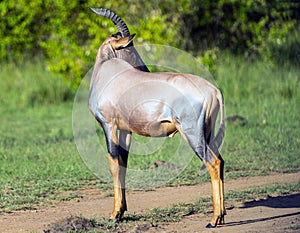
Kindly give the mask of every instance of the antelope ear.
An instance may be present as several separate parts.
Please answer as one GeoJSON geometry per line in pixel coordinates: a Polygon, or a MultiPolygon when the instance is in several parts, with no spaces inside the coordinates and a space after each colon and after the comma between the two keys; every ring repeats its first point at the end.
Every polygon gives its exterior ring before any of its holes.
{"type": "Polygon", "coordinates": [[[135,36],[135,34],[131,34],[133,35],[129,35],[128,37],[121,38],[115,41],[114,40],[113,46],[115,50],[116,48],[116,50],[124,48],[128,46],[133,40],[135,36]]]}

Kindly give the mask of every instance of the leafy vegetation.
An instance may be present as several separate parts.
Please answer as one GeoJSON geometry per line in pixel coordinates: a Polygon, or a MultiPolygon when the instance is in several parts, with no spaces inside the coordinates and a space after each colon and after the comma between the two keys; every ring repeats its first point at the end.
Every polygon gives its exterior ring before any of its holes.
{"type": "MultiPolygon", "coordinates": [[[[122,17],[128,24],[131,31],[137,34],[136,43],[147,43],[166,44],[180,48],[197,55],[203,50],[228,49],[237,54],[245,54],[249,57],[260,55],[279,62],[278,47],[286,51],[290,48],[285,45],[286,37],[289,33],[299,22],[299,15],[300,3],[296,1],[275,1],[259,0],[251,1],[223,0],[216,1],[202,0],[157,1],[130,0],[126,2],[120,1],[97,1],[93,0],[85,1],[56,1],[50,0],[28,1],[24,0],[16,1],[3,0],[0,4],[0,13],[2,17],[0,28],[0,59],[20,62],[37,55],[47,58],[50,70],[62,73],[71,83],[73,87],[77,87],[81,79],[92,65],[99,45],[108,35],[116,32],[115,26],[108,20],[93,14],[88,8],[89,6],[102,7],[112,10],[122,17]]],[[[206,57],[203,62],[211,63],[206,57]]]]}

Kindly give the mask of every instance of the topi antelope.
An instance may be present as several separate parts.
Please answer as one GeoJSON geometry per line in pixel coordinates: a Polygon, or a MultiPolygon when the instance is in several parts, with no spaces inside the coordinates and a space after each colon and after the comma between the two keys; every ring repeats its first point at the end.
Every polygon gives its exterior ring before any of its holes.
{"type": "Polygon", "coordinates": [[[128,155],[131,139],[131,134],[134,133],[145,136],[156,137],[171,136],[179,132],[196,154],[203,162],[207,168],[211,177],[213,202],[213,215],[207,227],[211,228],[224,223],[225,208],[224,203],[224,162],[218,150],[223,140],[225,131],[223,98],[220,90],[204,79],[194,75],[162,72],[144,72],[137,69],[122,57],[122,51],[129,49],[135,35],[127,35],[117,34],[107,38],[99,48],[95,63],[90,85],[89,104],[90,111],[102,127],[105,134],[111,173],[114,185],[114,206],[110,219],[121,219],[127,208],[125,193],[125,179],[128,155]],[[220,122],[218,131],[215,135],[214,130],[218,113],[220,112],[220,122]]]}

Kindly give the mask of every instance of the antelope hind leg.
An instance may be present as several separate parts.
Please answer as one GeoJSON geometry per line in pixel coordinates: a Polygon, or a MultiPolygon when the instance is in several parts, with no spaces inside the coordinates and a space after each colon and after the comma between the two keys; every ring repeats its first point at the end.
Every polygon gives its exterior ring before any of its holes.
{"type": "Polygon", "coordinates": [[[222,158],[217,157],[213,151],[209,148],[209,153],[211,153],[212,157],[212,161],[206,161],[204,162],[206,166],[208,169],[211,179],[212,186],[213,206],[213,215],[210,222],[206,227],[208,228],[212,228],[217,226],[217,224],[224,224],[225,220],[224,219],[224,215],[226,214],[225,210],[224,201],[224,195],[223,172],[224,162],[222,158]]]}
{"type": "Polygon", "coordinates": [[[221,162],[220,167],[220,190],[221,206],[221,214],[218,223],[219,225],[223,225],[225,224],[225,220],[226,210],[224,202],[224,161],[221,156],[220,154],[219,157],[219,158],[221,162]]]}

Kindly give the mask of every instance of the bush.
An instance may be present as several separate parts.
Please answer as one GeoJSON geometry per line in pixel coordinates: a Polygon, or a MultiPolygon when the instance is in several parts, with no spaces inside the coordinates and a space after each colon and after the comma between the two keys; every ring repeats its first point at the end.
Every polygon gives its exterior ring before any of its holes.
{"type": "Polygon", "coordinates": [[[296,28],[287,33],[287,34],[282,40],[278,39],[274,41],[270,41],[267,46],[268,52],[270,59],[275,62],[275,64],[282,66],[291,65],[297,67],[299,67],[300,61],[300,24],[298,24],[296,28]]]}
{"type": "MultiPolygon", "coordinates": [[[[208,49],[213,51],[215,48],[228,49],[238,54],[253,54],[253,52],[269,57],[268,43],[273,44],[278,40],[283,41],[285,36],[299,18],[300,3],[291,1],[283,2],[279,1],[257,0],[251,1],[221,0],[217,1],[203,0],[156,1],[152,2],[141,0],[115,1],[94,0],[82,1],[41,0],[33,1],[21,0],[17,1],[3,0],[0,4],[1,23],[0,28],[0,59],[22,63],[27,57],[44,55],[47,59],[50,70],[61,73],[71,82],[73,87],[77,87],[81,79],[93,64],[97,50],[103,40],[109,35],[116,32],[116,28],[110,20],[98,16],[89,10],[88,6],[102,7],[113,10],[126,21],[131,32],[137,34],[136,43],[149,43],[166,44],[186,50],[198,57],[199,52],[208,49]]],[[[207,55],[201,60],[211,67],[211,58],[207,55]]]]}
{"type": "MultiPolygon", "coordinates": [[[[43,54],[48,59],[50,70],[61,73],[70,81],[73,87],[77,87],[81,79],[93,64],[97,50],[106,37],[116,32],[116,28],[110,20],[100,17],[93,13],[87,8],[90,6],[100,6],[109,9],[120,9],[115,11],[125,20],[130,18],[136,8],[128,8],[128,5],[122,5],[117,1],[96,1],[90,0],[85,2],[81,1],[56,1],[50,0],[29,2],[25,0],[15,1],[4,0],[0,4],[0,11],[3,19],[0,34],[1,39],[0,50],[0,59],[8,61],[17,61],[17,63],[24,62],[27,53],[34,56],[43,54]]],[[[161,13],[154,10],[150,10],[151,4],[147,3],[148,10],[144,17],[131,26],[131,31],[136,32],[138,41],[146,41],[152,43],[169,43],[173,38],[175,30],[165,23],[167,17],[161,17],[161,13]],[[142,21],[145,20],[150,23],[142,21]]]]}

